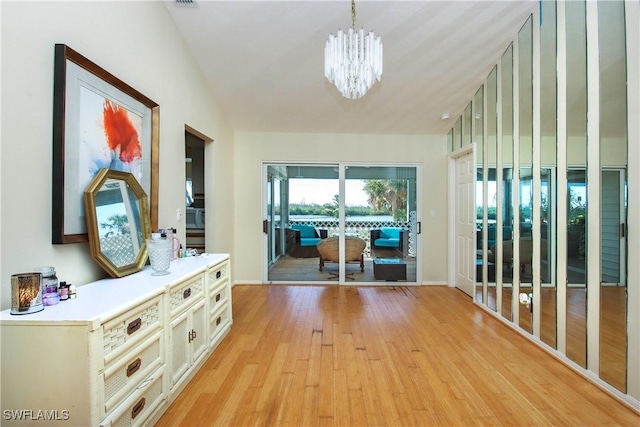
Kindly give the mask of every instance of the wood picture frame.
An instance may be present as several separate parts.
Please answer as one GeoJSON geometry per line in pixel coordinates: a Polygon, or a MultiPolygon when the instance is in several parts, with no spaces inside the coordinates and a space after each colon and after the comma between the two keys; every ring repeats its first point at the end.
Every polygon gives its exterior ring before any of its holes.
{"type": "Polygon", "coordinates": [[[88,238],[83,202],[83,193],[97,172],[103,167],[132,173],[149,197],[150,221],[153,230],[157,230],[158,216],[159,105],[133,88],[66,45],[56,43],[54,66],[53,139],[52,223],[52,244],[61,244],[87,242],[88,238]]]}

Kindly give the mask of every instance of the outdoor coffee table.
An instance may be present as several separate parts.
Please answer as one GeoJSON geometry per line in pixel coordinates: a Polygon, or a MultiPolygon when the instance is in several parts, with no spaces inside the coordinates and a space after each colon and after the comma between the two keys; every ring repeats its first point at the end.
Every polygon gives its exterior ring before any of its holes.
{"type": "Polygon", "coordinates": [[[373,265],[374,277],[378,280],[395,281],[402,280],[406,280],[406,264],[403,259],[397,258],[375,258],[373,261],[373,265]]]}

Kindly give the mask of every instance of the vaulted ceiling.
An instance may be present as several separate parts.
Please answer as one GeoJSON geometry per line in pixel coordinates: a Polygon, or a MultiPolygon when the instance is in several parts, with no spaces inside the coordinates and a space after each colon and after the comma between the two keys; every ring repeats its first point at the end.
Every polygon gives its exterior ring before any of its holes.
{"type": "Polygon", "coordinates": [[[538,6],[538,0],[501,1],[478,0],[474,1],[386,1],[358,0],[356,26],[381,36],[384,47],[384,71],[381,82],[375,84],[368,94],[358,100],[345,99],[324,76],[324,45],[328,35],[351,25],[351,0],[229,1],[195,0],[185,6],[180,0],[165,2],[169,13],[234,128],[240,131],[379,134],[445,134],[453,125],[453,121],[464,109],[527,18],[538,6]],[[442,113],[450,113],[451,120],[441,120],[442,113]]]}

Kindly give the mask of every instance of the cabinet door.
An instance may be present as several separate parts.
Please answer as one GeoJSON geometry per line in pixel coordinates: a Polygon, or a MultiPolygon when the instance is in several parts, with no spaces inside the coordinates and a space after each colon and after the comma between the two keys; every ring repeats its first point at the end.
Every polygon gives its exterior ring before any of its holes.
{"type": "Polygon", "coordinates": [[[171,330],[170,345],[172,356],[170,366],[171,380],[171,384],[175,385],[188,369],[191,363],[190,358],[190,347],[189,338],[191,329],[189,323],[190,310],[179,316],[171,322],[171,330]]]}
{"type": "Polygon", "coordinates": [[[207,348],[206,341],[207,333],[206,329],[207,325],[207,314],[205,308],[205,301],[203,300],[197,304],[190,310],[192,314],[191,315],[192,320],[191,327],[192,337],[191,341],[192,359],[193,364],[205,351],[207,348]]]}

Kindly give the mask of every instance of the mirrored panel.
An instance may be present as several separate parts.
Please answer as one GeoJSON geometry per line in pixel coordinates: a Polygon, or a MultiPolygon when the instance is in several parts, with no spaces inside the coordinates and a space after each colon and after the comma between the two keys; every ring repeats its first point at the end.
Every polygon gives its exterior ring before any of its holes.
{"type": "Polygon", "coordinates": [[[140,271],[146,263],[147,257],[146,238],[150,238],[149,212],[148,197],[134,176],[130,173],[107,169],[101,169],[95,176],[84,193],[85,210],[87,215],[87,227],[91,253],[95,260],[113,277],[120,277],[140,271]]]}
{"type": "Polygon", "coordinates": [[[552,348],[557,348],[557,297],[556,268],[556,200],[557,130],[557,108],[556,53],[557,49],[556,38],[556,2],[544,2],[541,7],[540,50],[540,79],[541,91],[540,95],[541,163],[540,213],[541,259],[540,272],[541,284],[540,307],[540,339],[552,348]]]}
{"type": "Polygon", "coordinates": [[[501,110],[502,122],[502,161],[503,168],[501,208],[502,212],[502,240],[495,243],[502,246],[502,266],[498,267],[502,275],[502,314],[507,320],[512,320],[513,294],[512,290],[513,272],[513,209],[514,205],[513,194],[513,167],[514,163],[513,146],[514,141],[513,132],[513,124],[514,120],[513,111],[513,47],[511,44],[501,58],[501,82],[502,94],[501,98],[502,106],[501,110]]]}
{"type": "Polygon", "coordinates": [[[462,116],[460,116],[456,121],[454,128],[453,137],[454,135],[454,151],[457,150],[462,147],[463,140],[462,127],[462,116]]]}
{"type": "Polygon", "coordinates": [[[567,88],[567,206],[568,211],[567,238],[567,317],[566,321],[567,329],[567,357],[586,369],[586,339],[587,279],[586,275],[587,259],[587,183],[586,179],[587,155],[587,119],[586,22],[586,6],[584,1],[565,2],[566,10],[567,51],[566,60],[567,88]]]}
{"type": "Polygon", "coordinates": [[[626,219],[627,213],[626,196],[627,140],[627,121],[625,31],[624,2],[607,2],[599,1],[598,6],[598,32],[601,45],[606,47],[599,50],[600,78],[600,111],[601,197],[600,204],[601,226],[600,329],[600,359],[599,374],[602,379],[624,393],[627,388],[627,336],[626,219]]]}
{"type": "Polygon", "coordinates": [[[533,237],[532,233],[533,225],[532,215],[533,211],[533,135],[532,131],[533,107],[532,30],[532,16],[530,16],[518,34],[518,71],[519,75],[518,84],[519,124],[519,191],[518,210],[519,232],[519,258],[518,263],[520,284],[518,292],[526,298],[519,297],[519,326],[532,334],[533,292],[532,282],[533,274],[533,237]]]}
{"type": "Polygon", "coordinates": [[[447,134],[447,148],[449,153],[453,152],[454,150],[454,145],[453,128],[451,128],[447,134]]]}
{"type": "Polygon", "coordinates": [[[472,102],[469,102],[465,108],[463,113],[462,134],[462,145],[464,146],[470,144],[472,141],[472,102]]]}
{"type": "Polygon", "coordinates": [[[495,250],[496,236],[497,202],[497,180],[496,182],[497,149],[497,65],[491,72],[488,77],[486,86],[487,106],[486,114],[487,118],[487,139],[486,143],[487,157],[487,186],[486,190],[487,194],[487,205],[486,230],[485,237],[487,240],[487,266],[488,272],[486,305],[491,309],[497,311],[496,276],[496,254],[495,250]]]}
{"type": "Polygon", "coordinates": [[[485,298],[484,283],[487,283],[484,279],[485,270],[484,266],[487,261],[484,246],[484,230],[486,230],[486,223],[484,220],[484,192],[485,160],[483,106],[483,96],[484,86],[480,86],[474,97],[473,106],[474,139],[476,146],[476,167],[477,171],[476,188],[476,285],[474,294],[474,298],[480,303],[485,303],[485,298]]]}

